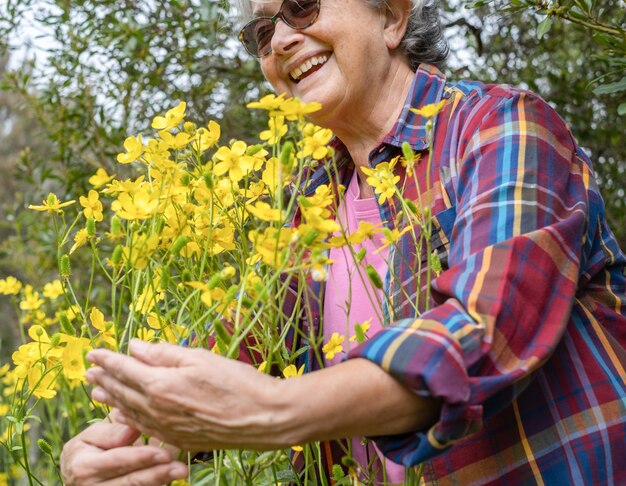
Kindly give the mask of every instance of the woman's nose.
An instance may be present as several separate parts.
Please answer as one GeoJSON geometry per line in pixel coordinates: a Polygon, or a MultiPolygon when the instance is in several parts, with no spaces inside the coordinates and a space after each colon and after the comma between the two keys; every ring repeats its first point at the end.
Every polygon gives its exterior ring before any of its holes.
{"type": "Polygon", "coordinates": [[[271,46],[273,51],[278,54],[286,54],[290,52],[302,42],[304,37],[302,31],[291,28],[281,19],[276,22],[274,34],[271,41],[271,46]]]}

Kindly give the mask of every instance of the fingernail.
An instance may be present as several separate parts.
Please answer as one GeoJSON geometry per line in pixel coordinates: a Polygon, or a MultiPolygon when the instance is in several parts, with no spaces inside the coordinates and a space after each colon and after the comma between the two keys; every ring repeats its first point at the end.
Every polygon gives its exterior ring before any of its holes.
{"type": "Polygon", "coordinates": [[[170,469],[169,474],[170,479],[174,480],[175,479],[181,479],[186,477],[187,475],[187,467],[181,464],[180,465],[176,465],[170,469]]]}
{"type": "Polygon", "coordinates": [[[154,454],[154,460],[157,462],[162,463],[170,461],[171,459],[170,454],[165,451],[161,451],[154,454]]]}
{"type": "Polygon", "coordinates": [[[87,353],[85,357],[86,361],[91,362],[89,363],[93,363],[95,362],[95,358],[92,351],[91,351],[87,353]]]}
{"type": "Polygon", "coordinates": [[[92,391],[91,395],[94,401],[103,402],[106,398],[106,394],[103,389],[102,389],[98,387],[93,390],[92,391]]]}
{"type": "Polygon", "coordinates": [[[134,354],[141,354],[146,352],[148,347],[147,343],[138,339],[132,339],[129,344],[130,349],[133,355],[134,354]]]}
{"type": "Polygon", "coordinates": [[[94,376],[94,372],[90,369],[86,370],[84,377],[88,382],[93,383],[94,376]]]}

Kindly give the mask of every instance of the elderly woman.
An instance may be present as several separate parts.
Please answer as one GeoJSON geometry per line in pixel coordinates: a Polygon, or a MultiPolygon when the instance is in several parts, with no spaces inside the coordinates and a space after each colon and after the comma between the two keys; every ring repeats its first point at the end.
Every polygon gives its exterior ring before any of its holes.
{"type": "MultiPolygon", "coordinates": [[[[161,484],[186,475],[186,466],[155,445],[131,446],[141,432],[186,451],[208,451],[221,448],[278,449],[310,441],[374,437],[375,449],[353,439],[355,460],[374,454],[386,467],[388,482],[403,482],[405,468],[425,463],[425,480],[443,484],[606,484],[626,482],[626,380],[626,300],[625,259],[605,221],[603,206],[587,159],[560,118],[538,96],[505,86],[449,81],[433,66],[444,60],[446,50],[434,8],[421,0],[259,0],[243,5],[253,18],[239,36],[248,51],[259,58],[262,71],[277,92],[323,104],[310,120],[334,131],[339,174],[347,189],[336,213],[351,231],[364,219],[392,226],[398,210],[393,199],[379,205],[361,170],[398,156],[405,141],[424,156],[431,151],[432,163],[415,166],[417,184],[406,184],[405,199],[421,194],[435,227],[434,246],[445,268],[431,283],[433,307],[419,316],[408,300],[418,293],[415,275],[423,258],[407,240],[369,260],[383,275],[392,267],[402,284],[387,279],[388,322],[373,322],[374,335],[339,362],[290,380],[276,380],[247,365],[196,349],[131,342],[132,358],[98,349],[87,356],[100,367],[88,370],[88,380],[96,385],[92,397],[119,410],[113,421],[94,424],[65,445],[61,470],[67,484],[161,484]],[[444,101],[431,138],[427,137],[425,114],[409,110],[444,101]]],[[[349,262],[330,267],[323,308],[325,336],[340,328],[337,308],[344,303],[349,262]]],[[[381,314],[356,289],[358,305],[350,309],[350,317],[381,314]]]]}

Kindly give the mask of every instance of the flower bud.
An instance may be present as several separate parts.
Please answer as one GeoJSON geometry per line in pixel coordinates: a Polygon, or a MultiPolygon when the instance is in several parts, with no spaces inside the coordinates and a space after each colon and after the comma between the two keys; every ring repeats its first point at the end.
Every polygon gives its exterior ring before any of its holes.
{"type": "Polygon", "coordinates": [[[214,289],[220,282],[222,279],[220,274],[218,273],[219,274],[214,274],[209,280],[207,284],[207,288],[210,290],[214,289]]]}
{"type": "Polygon", "coordinates": [[[177,238],[177,239],[173,245],[171,251],[172,254],[177,256],[180,252],[187,244],[189,240],[190,239],[186,236],[182,235],[177,238]]]}
{"type": "Polygon", "coordinates": [[[111,259],[111,261],[114,265],[118,265],[120,262],[122,258],[123,253],[123,249],[122,245],[118,244],[114,249],[111,259]]]}
{"type": "Polygon", "coordinates": [[[65,313],[61,313],[59,318],[62,331],[66,334],[73,336],[77,335],[76,334],[76,331],[65,313]]]}
{"type": "Polygon", "coordinates": [[[407,199],[405,202],[410,211],[414,214],[417,215],[420,213],[419,209],[416,204],[412,201],[407,199]]]}
{"type": "Polygon", "coordinates": [[[160,281],[159,286],[163,289],[167,289],[169,285],[170,281],[171,274],[170,273],[169,266],[163,266],[162,269],[160,277],[160,281]]]}
{"type": "Polygon", "coordinates": [[[293,153],[294,147],[292,142],[286,142],[283,147],[280,155],[280,159],[279,159],[285,173],[291,173],[293,168],[293,164],[294,160],[293,153]]]}
{"type": "Polygon", "coordinates": [[[186,268],[185,268],[182,273],[181,276],[182,281],[185,282],[192,281],[193,279],[193,278],[190,271],[186,268]]]}
{"type": "Polygon", "coordinates": [[[190,175],[187,173],[185,173],[182,175],[180,180],[182,185],[187,186],[189,185],[190,181],[190,175]]]}
{"type": "Polygon", "coordinates": [[[411,161],[415,158],[415,154],[412,148],[409,143],[405,141],[402,145],[402,152],[404,157],[407,161],[411,161]]]}
{"type": "Polygon", "coordinates": [[[315,241],[319,235],[318,231],[313,230],[309,230],[306,234],[302,240],[304,245],[308,246],[315,242],[315,241]]]}
{"type": "Polygon", "coordinates": [[[383,282],[380,276],[376,270],[371,264],[367,264],[366,269],[366,273],[370,281],[375,288],[382,289],[383,287],[383,282]]]}
{"type": "Polygon", "coordinates": [[[69,256],[67,254],[63,254],[60,260],[60,275],[61,277],[66,279],[70,277],[71,272],[69,256]]]}
{"type": "Polygon", "coordinates": [[[52,447],[45,439],[41,438],[37,440],[37,445],[40,450],[45,454],[50,455],[52,455],[52,447]]]}
{"type": "Polygon", "coordinates": [[[122,232],[122,224],[120,218],[114,215],[111,219],[111,233],[114,234],[118,234],[122,232]]]}
{"type": "Polygon", "coordinates": [[[56,333],[51,337],[50,342],[50,346],[54,348],[55,347],[59,344],[61,338],[61,334],[60,333],[56,333]]]}
{"type": "Polygon", "coordinates": [[[204,181],[207,188],[212,189],[214,185],[214,182],[212,174],[208,172],[204,172],[202,175],[202,177],[204,181]]]}
{"type": "Polygon", "coordinates": [[[191,135],[193,135],[195,132],[197,128],[196,124],[188,121],[183,124],[183,131],[191,135]]]}
{"type": "Polygon", "coordinates": [[[356,262],[359,263],[365,258],[366,254],[366,249],[362,247],[356,255],[356,262]]]}
{"type": "Polygon", "coordinates": [[[87,234],[91,237],[95,236],[95,222],[94,218],[89,217],[91,218],[87,218],[86,225],[87,234]]]}
{"type": "Polygon", "coordinates": [[[246,151],[246,155],[250,156],[254,156],[255,155],[260,151],[263,149],[262,145],[258,144],[257,145],[253,145],[249,147],[248,148],[246,151]]]}
{"type": "Polygon", "coordinates": [[[235,276],[236,274],[236,269],[230,265],[226,265],[220,272],[220,275],[222,279],[229,279],[235,276]]]}

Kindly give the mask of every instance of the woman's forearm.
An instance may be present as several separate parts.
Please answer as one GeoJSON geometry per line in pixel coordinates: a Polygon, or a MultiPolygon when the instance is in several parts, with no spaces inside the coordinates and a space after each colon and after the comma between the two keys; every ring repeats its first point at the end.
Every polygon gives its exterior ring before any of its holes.
{"type": "Polygon", "coordinates": [[[279,386],[281,403],[287,404],[281,408],[277,416],[276,430],[283,436],[286,443],[299,444],[313,441],[355,436],[372,436],[394,434],[427,428],[436,422],[440,409],[440,402],[434,399],[418,396],[378,366],[364,359],[353,359],[330,368],[305,375],[296,379],[282,381],[279,386]]]}

